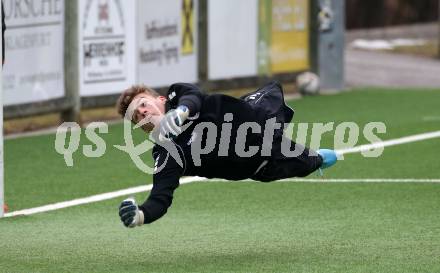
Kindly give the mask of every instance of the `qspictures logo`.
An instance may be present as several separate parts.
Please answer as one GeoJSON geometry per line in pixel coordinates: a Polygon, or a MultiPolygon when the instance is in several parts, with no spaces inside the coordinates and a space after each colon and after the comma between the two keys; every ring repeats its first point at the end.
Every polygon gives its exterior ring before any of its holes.
{"type": "MultiPolygon", "coordinates": [[[[171,156],[182,168],[184,163],[181,144],[189,146],[192,160],[195,166],[201,166],[201,157],[215,151],[222,157],[234,154],[242,158],[250,158],[256,155],[270,156],[274,140],[274,132],[284,127],[284,134],[290,136],[296,131],[296,142],[303,144],[310,138],[310,149],[315,150],[321,147],[321,140],[323,135],[332,133],[334,137],[333,148],[338,151],[350,149],[358,145],[361,133],[368,142],[377,144],[370,149],[361,150],[361,154],[365,157],[379,157],[384,152],[384,147],[379,145],[382,140],[378,135],[386,134],[386,125],[382,122],[371,122],[361,126],[353,122],[342,122],[337,124],[333,122],[323,123],[290,123],[282,124],[276,122],[275,118],[268,119],[263,126],[255,122],[243,122],[237,129],[234,149],[228,149],[231,142],[232,129],[231,124],[235,116],[231,113],[224,114],[224,123],[220,126],[210,122],[203,122],[191,121],[185,124],[182,129],[183,132],[192,128],[188,140],[179,145],[173,139],[161,137],[160,126],[155,126],[153,130],[141,144],[135,144],[132,131],[153,122],[151,116],[145,117],[134,126],[131,121],[138,106],[143,101],[137,101],[130,104],[126,113],[124,121],[124,137],[125,145],[113,145],[119,150],[128,154],[137,168],[145,173],[151,174],[159,172],[165,167],[171,156]],[[156,144],[162,147],[168,152],[160,165],[157,158],[154,166],[150,166],[143,161],[141,156],[153,149],[156,144]],[[261,146],[247,146],[247,141],[252,134],[258,134],[263,138],[261,146]]],[[[67,166],[73,166],[73,154],[78,151],[81,135],[81,129],[77,123],[65,123],[57,129],[55,144],[56,151],[63,156],[67,166]],[[70,130],[70,137],[67,142],[67,135],[70,130]]],[[[102,122],[92,123],[85,128],[85,136],[97,147],[94,150],[92,145],[84,145],[82,150],[85,157],[100,157],[104,155],[106,150],[106,144],[103,138],[97,134],[96,129],[101,134],[108,134],[108,125],[102,122]]],[[[281,153],[287,157],[296,157],[304,152],[304,145],[292,145],[290,138],[284,137],[281,143],[281,153]]],[[[343,153],[338,153],[339,160],[344,160],[343,153]]],[[[311,156],[318,156],[314,152],[311,156]]],[[[157,119],[164,118],[158,115],[157,119]]]]}

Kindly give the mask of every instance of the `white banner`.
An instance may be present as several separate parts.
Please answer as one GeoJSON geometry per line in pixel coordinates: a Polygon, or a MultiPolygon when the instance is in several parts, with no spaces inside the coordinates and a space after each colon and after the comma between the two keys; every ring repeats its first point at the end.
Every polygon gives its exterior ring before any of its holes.
{"type": "Polygon", "coordinates": [[[80,92],[81,96],[89,96],[119,93],[124,89],[135,83],[136,70],[135,59],[135,21],[136,0],[79,0],[79,35],[80,39],[79,48],[80,80],[80,92]]]}
{"type": "Polygon", "coordinates": [[[224,0],[220,1],[216,0],[211,0],[208,4],[208,55],[209,53],[208,76],[209,79],[223,79],[235,77],[253,76],[257,76],[257,45],[258,29],[257,12],[258,0],[224,0]]]}
{"type": "Polygon", "coordinates": [[[7,29],[5,33],[5,46],[6,50],[5,63],[3,70],[3,90],[4,104],[9,105],[41,101],[64,96],[64,88],[63,60],[64,56],[64,0],[34,0],[32,1],[3,1],[7,29]]]}
{"type": "Polygon", "coordinates": [[[138,81],[149,86],[160,87],[181,81],[186,82],[194,82],[198,81],[197,72],[197,0],[143,0],[139,1],[138,16],[138,29],[137,33],[138,41],[138,51],[137,56],[138,60],[138,81]]]}

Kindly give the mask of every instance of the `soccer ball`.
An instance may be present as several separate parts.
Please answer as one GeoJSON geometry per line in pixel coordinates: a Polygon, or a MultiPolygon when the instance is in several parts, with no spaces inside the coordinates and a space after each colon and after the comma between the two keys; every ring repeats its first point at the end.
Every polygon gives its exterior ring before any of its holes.
{"type": "Polygon", "coordinates": [[[299,92],[303,95],[315,95],[319,93],[320,85],[320,83],[319,76],[314,73],[310,72],[304,72],[297,76],[296,82],[299,92]]]}

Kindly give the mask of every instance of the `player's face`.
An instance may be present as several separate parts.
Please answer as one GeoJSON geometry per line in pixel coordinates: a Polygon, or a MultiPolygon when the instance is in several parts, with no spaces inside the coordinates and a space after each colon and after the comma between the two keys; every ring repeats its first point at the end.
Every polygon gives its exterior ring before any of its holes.
{"type": "Polygon", "coordinates": [[[165,112],[165,105],[166,99],[164,96],[154,97],[144,93],[141,93],[134,97],[133,101],[131,102],[135,104],[135,110],[133,116],[133,120],[137,125],[140,121],[142,124],[141,126],[144,131],[149,132],[153,130],[155,126],[159,124],[165,112]]]}

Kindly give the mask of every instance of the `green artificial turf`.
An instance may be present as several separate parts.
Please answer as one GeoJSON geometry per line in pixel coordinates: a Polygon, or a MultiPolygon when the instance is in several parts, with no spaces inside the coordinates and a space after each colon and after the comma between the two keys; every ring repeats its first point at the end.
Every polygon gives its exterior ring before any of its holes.
{"type": "MultiPolygon", "coordinates": [[[[73,155],[73,167],[67,166],[62,155],[55,151],[55,135],[21,138],[23,139],[6,140],[5,145],[5,198],[10,208],[14,210],[37,206],[114,190],[139,185],[151,183],[151,176],[140,171],[132,162],[128,154],[117,149],[112,145],[125,145],[122,125],[109,126],[109,134],[98,134],[106,141],[106,153],[100,158],[88,158],[82,153],[83,145],[93,145],[87,138],[83,130],[81,136],[81,142],[78,149],[73,155]]],[[[133,134],[137,144],[144,140],[144,134],[136,130],[133,134]]],[[[146,163],[152,166],[151,151],[143,156],[146,163]]]]}
{"type": "MultiPolygon", "coordinates": [[[[29,216],[0,219],[0,272],[439,272],[440,235],[440,184],[432,183],[304,183],[200,182],[181,186],[167,215],[153,224],[131,230],[124,228],[118,219],[117,208],[123,197],[101,202],[29,216]]],[[[87,158],[82,153],[82,145],[90,143],[82,132],[80,149],[74,154],[74,167],[67,167],[62,156],[54,150],[54,135],[23,138],[5,141],[5,199],[12,211],[151,183],[151,176],[138,170],[127,154],[113,147],[124,143],[122,125],[112,125],[108,134],[99,134],[106,140],[107,150],[102,158],[87,158]]],[[[365,89],[329,96],[310,97],[290,102],[296,112],[293,122],[334,122],[355,121],[362,127],[369,121],[381,121],[387,125],[387,134],[379,135],[383,140],[440,130],[440,91],[424,91],[365,89]]],[[[359,154],[348,154],[342,162],[324,172],[326,178],[440,178],[440,168],[438,157],[440,142],[438,138],[386,148],[379,158],[366,158],[359,154]]],[[[334,140],[333,133],[325,133],[322,139],[322,147],[333,147],[334,140]]],[[[145,137],[141,132],[135,131],[136,142],[140,143],[145,137]]],[[[149,193],[136,194],[137,200],[143,201],[149,193]]],[[[147,154],[143,158],[151,165],[151,157],[147,154]]],[[[358,144],[369,143],[362,136],[358,144]]]]}
{"type": "MultiPolygon", "coordinates": [[[[289,105],[296,111],[293,120],[294,123],[309,123],[308,137],[306,144],[310,144],[310,135],[313,123],[325,123],[334,122],[334,128],[344,122],[354,122],[359,125],[360,133],[359,144],[368,143],[363,136],[362,131],[367,123],[372,122],[383,122],[387,129],[385,134],[377,134],[383,139],[390,139],[439,130],[440,126],[440,90],[422,90],[414,91],[404,90],[360,89],[355,92],[342,93],[335,95],[327,96],[309,97],[299,100],[290,102],[289,105]]],[[[327,133],[323,133],[322,143],[326,145],[334,145],[334,131],[327,133]]],[[[296,133],[293,138],[296,139],[296,133]]]]}
{"type": "MultiPolygon", "coordinates": [[[[438,255],[440,248],[440,189],[437,184],[379,183],[366,184],[312,183],[275,182],[271,184],[240,182],[196,183],[182,186],[176,194],[174,205],[166,216],[151,225],[129,230],[122,226],[117,215],[118,199],[26,217],[2,220],[0,224],[0,259],[1,263],[0,272],[224,272],[439,272],[438,255]]],[[[138,199],[144,198],[145,194],[139,194],[138,199]]]]}

